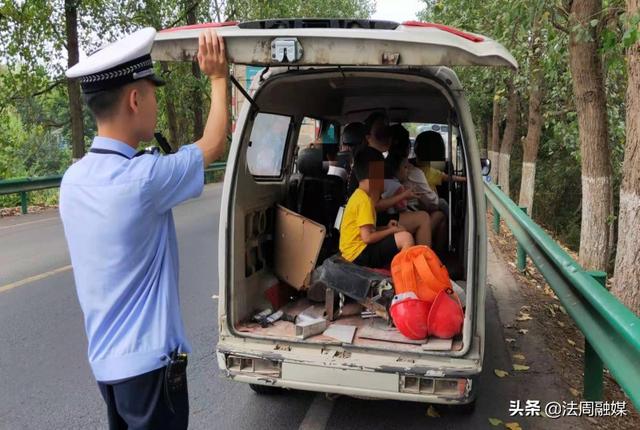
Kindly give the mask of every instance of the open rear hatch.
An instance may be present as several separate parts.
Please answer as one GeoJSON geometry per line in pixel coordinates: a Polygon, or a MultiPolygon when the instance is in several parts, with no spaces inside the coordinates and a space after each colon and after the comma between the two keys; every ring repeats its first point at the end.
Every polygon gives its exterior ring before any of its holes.
{"type": "MultiPolygon", "coordinates": [[[[431,66],[454,66],[473,65],[518,68],[517,62],[502,45],[485,36],[469,33],[443,25],[412,21],[400,24],[386,21],[295,19],[291,20],[272,20],[241,23],[237,22],[201,24],[164,30],[157,34],[152,53],[153,59],[163,61],[192,61],[198,49],[198,37],[206,28],[214,28],[225,40],[229,63],[256,66],[337,66],[423,68],[431,66]]],[[[335,291],[323,298],[323,291],[317,301],[309,302],[306,295],[286,294],[284,316],[293,314],[293,321],[302,313],[307,313],[308,321],[302,328],[280,315],[275,321],[259,325],[254,316],[263,308],[248,305],[252,300],[239,299],[244,308],[242,314],[234,317],[233,330],[252,337],[279,339],[321,344],[334,343],[337,337],[346,336],[350,340],[337,343],[377,349],[411,352],[437,351],[464,354],[469,345],[470,328],[464,340],[460,336],[443,347],[441,343],[427,347],[423,341],[409,342],[405,339],[397,340],[397,331],[391,330],[387,322],[376,317],[376,312],[353,302],[350,310],[340,306],[341,297],[335,291]],[[332,338],[322,333],[327,326],[339,332],[332,338]],[[314,326],[316,319],[327,320],[327,325],[314,326]],[[344,333],[345,327],[358,328],[355,333],[344,333]],[[340,319],[334,319],[334,310],[340,308],[340,319]]],[[[264,302],[265,289],[272,289],[277,297],[280,284],[294,285],[287,277],[273,275],[279,271],[265,263],[242,279],[237,269],[238,257],[251,254],[246,248],[244,253],[234,253],[236,261],[226,261],[221,267],[231,279],[227,292],[227,305],[235,299],[234,289],[241,287],[245,296],[252,292],[264,302]]],[[[256,243],[255,253],[259,258],[260,238],[279,236],[274,227],[275,222],[265,222],[264,231],[254,237],[234,237],[236,242],[256,243]]],[[[254,225],[253,219],[275,220],[274,206],[246,214],[247,220],[231,220],[229,225],[254,225]]],[[[296,249],[309,238],[299,238],[288,243],[289,248],[296,249]]],[[[234,202],[223,202],[223,209],[228,203],[232,215],[234,202]]],[[[297,220],[309,227],[309,220],[297,220]]],[[[296,262],[294,255],[289,258],[296,262]]],[[[273,305],[273,310],[281,307],[273,305]]]]}
{"type": "Polygon", "coordinates": [[[157,34],[152,53],[154,59],[164,61],[190,61],[196,55],[199,35],[205,28],[214,28],[225,40],[229,63],[261,66],[280,65],[311,66],[408,66],[412,67],[468,65],[518,67],[516,60],[501,44],[485,36],[466,32],[443,25],[414,21],[410,21],[399,24],[387,21],[297,19],[293,20],[274,20],[239,23],[235,22],[200,24],[163,30],[157,34]]]}

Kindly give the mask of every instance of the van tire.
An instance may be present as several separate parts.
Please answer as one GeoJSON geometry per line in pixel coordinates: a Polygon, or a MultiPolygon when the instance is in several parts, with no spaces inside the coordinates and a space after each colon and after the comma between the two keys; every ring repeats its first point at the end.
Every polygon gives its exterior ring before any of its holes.
{"type": "Polygon", "coordinates": [[[254,384],[249,384],[250,388],[256,393],[260,395],[270,395],[279,394],[282,392],[282,388],[278,387],[264,385],[254,384]]]}

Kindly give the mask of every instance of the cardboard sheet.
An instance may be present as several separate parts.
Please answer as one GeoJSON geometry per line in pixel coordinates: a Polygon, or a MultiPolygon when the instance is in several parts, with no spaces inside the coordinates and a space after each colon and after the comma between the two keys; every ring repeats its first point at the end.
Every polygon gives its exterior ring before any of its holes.
{"type": "Polygon", "coordinates": [[[326,234],[325,227],[315,222],[281,206],[277,206],[275,225],[275,273],[279,278],[298,290],[303,289],[305,280],[315,268],[319,253],[326,234]]]}
{"type": "Polygon", "coordinates": [[[326,336],[331,337],[340,341],[343,343],[352,343],[357,327],[355,326],[332,324],[328,329],[324,331],[323,335],[326,336]]]}
{"type": "Polygon", "coordinates": [[[403,335],[396,329],[387,329],[387,330],[372,326],[364,326],[358,332],[358,336],[362,338],[385,341],[389,342],[421,345],[425,343],[427,339],[417,340],[413,340],[408,338],[403,335]]]}

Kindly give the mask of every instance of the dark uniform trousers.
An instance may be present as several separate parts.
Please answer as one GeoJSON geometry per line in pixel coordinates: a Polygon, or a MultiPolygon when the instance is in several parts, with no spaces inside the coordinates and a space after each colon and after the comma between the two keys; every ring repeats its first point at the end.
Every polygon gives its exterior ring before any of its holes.
{"type": "Polygon", "coordinates": [[[167,375],[167,366],[159,369],[115,383],[108,383],[98,382],[99,389],[107,405],[109,430],[187,430],[189,410],[186,367],[177,374],[167,375]]]}

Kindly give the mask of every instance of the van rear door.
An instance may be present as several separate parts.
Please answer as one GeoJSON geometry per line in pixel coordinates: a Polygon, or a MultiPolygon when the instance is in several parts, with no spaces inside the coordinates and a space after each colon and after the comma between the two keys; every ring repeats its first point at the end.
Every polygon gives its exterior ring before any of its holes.
{"type": "Polygon", "coordinates": [[[264,66],[398,66],[408,67],[473,65],[518,68],[517,61],[501,44],[485,36],[470,33],[439,24],[411,21],[400,24],[386,21],[354,20],[293,19],[257,21],[240,23],[234,22],[202,24],[166,29],[157,33],[152,55],[155,60],[166,61],[191,61],[197,52],[198,36],[205,28],[213,28],[225,38],[229,63],[264,66]]]}

